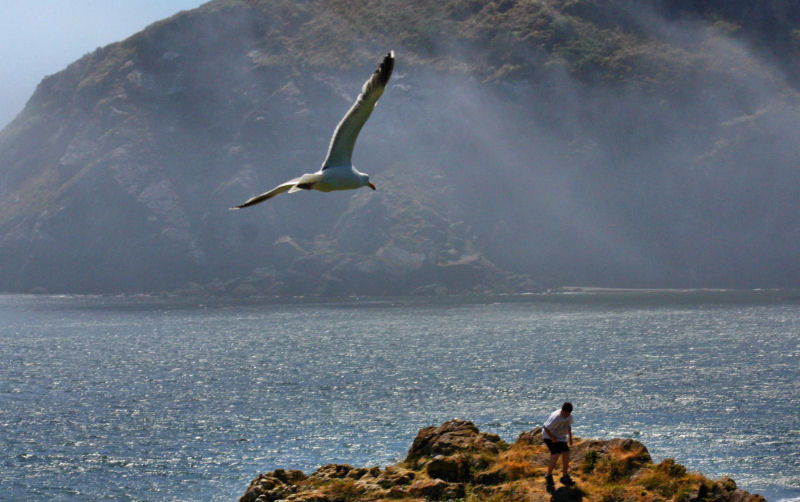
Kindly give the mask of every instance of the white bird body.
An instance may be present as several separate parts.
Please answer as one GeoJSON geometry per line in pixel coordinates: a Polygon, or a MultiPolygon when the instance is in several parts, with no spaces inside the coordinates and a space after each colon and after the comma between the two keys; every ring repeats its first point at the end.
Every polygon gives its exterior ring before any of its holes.
{"type": "Polygon", "coordinates": [[[231,209],[239,209],[260,203],[286,191],[292,193],[302,190],[316,190],[324,192],[353,189],[368,186],[375,191],[375,185],[371,183],[367,174],[359,172],[352,164],[352,154],[356,140],[361,129],[375,107],[387,84],[394,66],[394,51],[390,51],[384,58],[378,68],[363,86],[361,92],[355,102],[339,123],[333,133],[326,158],[320,170],[314,173],[307,173],[286,182],[231,209]]]}

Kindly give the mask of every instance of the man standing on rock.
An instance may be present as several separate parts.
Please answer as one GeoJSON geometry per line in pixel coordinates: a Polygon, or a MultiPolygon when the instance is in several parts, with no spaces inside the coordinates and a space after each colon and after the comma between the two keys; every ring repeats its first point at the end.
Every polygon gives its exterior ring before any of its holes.
{"type": "Polygon", "coordinates": [[[568,470],[570,457],[569,448],[573,441],[571,429],[571,425],[574,420],[571,414],[574,406],[569,402],[565,402],[560,409],[553,412],[544,423],[543,428],[543,439],[550,452],[550,458],[546,477],[547,489],[550,490],[554,489],[554,484],[552,474],[559,457],[561,457],[563,474],[560,480],[565,485],[569,486],[575,484],[569,475],[568,470]]]}

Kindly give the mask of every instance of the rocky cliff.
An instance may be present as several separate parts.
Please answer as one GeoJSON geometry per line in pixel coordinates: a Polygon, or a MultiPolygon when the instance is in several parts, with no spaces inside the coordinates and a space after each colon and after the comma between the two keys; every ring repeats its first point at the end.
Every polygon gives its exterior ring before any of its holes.
{"type": "Polygon", "coordinates": [[[544,479],[549,454],[541,439],[541,429],[524,432],[510,445],[495,435],[479,431],[472,422],[452,419],[438,427],[428,427],[419,431],[404,461],[388,467],[357,468],[347,465],[325,465],[309,476],[299,471],[279,469],[259,476],[253,480],[240,501],[245,502],[295,501],[316,502],[406,500],[525,501],[666,501],[765,502],[763,497],[740,490],[732,479],[709,480],[668,459],[654,464],[644,444],[628,439],[598,440],[577,439],[571,450],[571,475],[577,483],[573,486],[556,485],[555,491],[547,492],[544,479]]]}
{"type": "Polygon", "coordinates": [[[800,168],[800,100],[795,86],[797,35],[773,1],[734,10],[730,3],[704,2],[703,9],[688,9],[675,2],[514,1],[486,2],[459,0],[411,2],[240,0],[217,0],[150,26],[127,40],[99,49],[42,81],[21,114],[0,133],[0,291],[119,292],[176,290],[248,294],[379,294],[528,291],[563,284],[653,287],[786,287],[800,284],[800,168]],[[353,161],[375,181],[378,191],[288,194],[247,211],[229,212],[227,208],[288,178],[318,169],[333,129],[384,52],[397,51],[395,75],[358,141],[353,161]],[[758,27],[744,22],[757,14],[758,27]]]}

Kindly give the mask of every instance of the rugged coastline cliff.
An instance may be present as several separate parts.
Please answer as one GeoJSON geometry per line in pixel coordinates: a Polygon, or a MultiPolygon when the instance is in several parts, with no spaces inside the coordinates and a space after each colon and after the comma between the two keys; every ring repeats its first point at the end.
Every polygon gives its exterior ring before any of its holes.
{"type": "Polygon", "coordinates": [[[522,501],[667,501],[764,502],[764,498],[737,488],[735,481],[727,477],[711,480],[668,459],[657,464],[653,462],[645,445],[632,439],[595,440],[577,438],[572,450],[571,474],[578,484],[570,487],[557,484],[554,492],[548,493],[545,487],[544,476],[549,455],[542,441],[540,428],[521,433],[514,444],[508,444],[496,435],[480,431],[471,421],[451,420],[438,427],[433,426],[420,429],[404,461],[382,469],[376,466],[368,468],[329,464],[308,475],[300,471],[279,469],[260,475],[251,482],[240,502],[270,502],[280,500],[310,502],[407,500],[522,501]]]}
{"type": "Polygon", "coordinates": [[[0,292],[68,293],[196,292],[231,295],[404,295],[528,292],[577,283],[615,287],[789,288],[798,286],[800,115],[798,9],[788,0],[764,2],[593,1],[366,1],[214,0],[89,54],[41,82],[17,118],[0,131],[0,292]],[[318,168],[334,128],[381,56],[393,48],[398,62],[389,88],[360,136],[353,160],[379,187],[375,192],[298,193],[246,211],[229,212],[227,208],[281,181],[318,168]]]}

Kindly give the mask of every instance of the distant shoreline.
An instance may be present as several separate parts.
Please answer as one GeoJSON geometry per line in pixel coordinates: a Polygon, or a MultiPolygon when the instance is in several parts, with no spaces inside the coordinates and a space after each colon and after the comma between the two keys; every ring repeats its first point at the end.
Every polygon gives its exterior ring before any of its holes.
{"type": "Polygon", "coordinates": [[[250,302],[300,303],[385,302],[425,302],[448,303],[498,301],[514,302],[537,301],[665,301],[729,303],[759,303],[800,302],[800,289],[760,288],[752,289],[700,288],[644,288],[588,286],[559,286],[531,292],[495,292],[436,294],[378,295],[326,295],[322,294],[280,295],[239,294],[199,289],[170,291],[103,293],[58,293],[40,292],[34,293],[0,292],[0,297],[24,297],[48,299],[89,298],[126,301],[174,300],[180,302],[189,301],[250,302]]]}
{"type": "Polygon", "coordinates": [[[569,293],[576,292],[599,293],[702,293],[762,293],[799,291],[794,289],[772,288],[759,288],[749,289],[727,288],[642,288],[610,287],[588,286],[561,286],[552,291],[569,293]]]}

